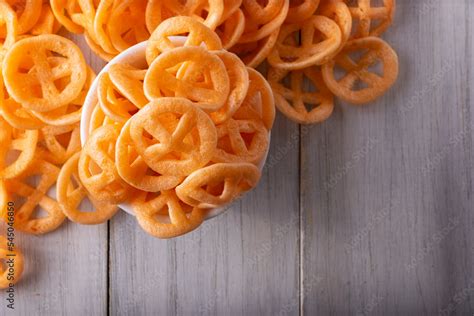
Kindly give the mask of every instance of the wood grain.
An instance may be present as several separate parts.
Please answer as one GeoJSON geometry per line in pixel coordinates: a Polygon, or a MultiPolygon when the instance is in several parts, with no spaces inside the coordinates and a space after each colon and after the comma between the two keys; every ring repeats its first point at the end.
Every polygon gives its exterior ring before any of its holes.
{"type": "Polygon", "coordinates": [[[399,1],[396,23],[384,36],[400,54],[401,72],[397,85],[382,99],[368,106],[355,107],[339,102],[335,115],[326,123],[314,128],[302,138],[301,193],[303,219],[303,285],[304,301],[302,313],[310,315],[352,315],[357,313],[379,315],[435,315],[449,311],[446,315],[472,315],[474,308],[474,289],[472,281],[474,276],[473,187],[473,150],[472,115],[474,108],[472,102],[473,63],[472,56],[474,28],[472,22],[474,4],[470,1],[407,1],[399,1]],[[316,284],[310,280],[320,277],[324,279],[316,284]]]}
{"type": "Polygon", "coordinates": [[[236,315],[277,314],[288,309],[290,314],[298,314],[299,308],[298,291],[299,287],[298,202],[298,138],[297,126],[283,119],[279,119],[273,132],[272,153],[290,144],[295,147],[281,160],[275,158],[275,165],[265,171],[258,188],[233,205],[226,213],[205,223],[199,230],[174,240],[160,240],[152,238],[141,231],[132,216],[121,214],[112,219],[111,230],[110,287],[111,291],[110,310],[112,315],[220,315],[225,314],[236,315]]]}

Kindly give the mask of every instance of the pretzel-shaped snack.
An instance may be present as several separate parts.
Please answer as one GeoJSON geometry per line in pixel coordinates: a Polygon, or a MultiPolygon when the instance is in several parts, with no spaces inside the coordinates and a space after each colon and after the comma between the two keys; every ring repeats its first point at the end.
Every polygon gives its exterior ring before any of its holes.
{"type": "Polygon", "coordinates": [[[231,47],[230,51],[238,55],[242,60],[248,67],[257,68],[268,56],[274,47],[277,41],[280,30],[278,27],[274,32],[260,40],[254,42],[244,43],[238,43],[231,47]]]}
{"type": "Polygon", "coordinates": [[[0,112],[4,120],[8,122],[12,127],[25,130],[25,129],[32,130],[38,129],[44,126],[46,124],[40,120],[29,111],[21,106],[21,105],[14,100],[10,98],[6,99],[0,100],[0,112]]]}
{"type": "Polygon", "coordinates": [[[149,167],[141,156],[137,152],[130,135],[130,126],[131,120],[129,120],[122,129],[116,145],[116,151],[115,155],[117,170],[122,179],[132,186],[140,190],[150,192],[158,192],[166,190],[174,189],[178,184],[182,182],[183,178],[178,176],[158,174],[149,167]]]}
{"type": "Polygon", "coordinates": [[[61,28],[61,24],[59,22],[55,17],[53,13],[49,3],[42,4],[41,14],[36,24],[31,28],[30,32],[32,35],[51,34],[56,34],[59,30],[61,28]]]}
{"type": "MultiPolygon", "coordinates": [[[[20,279],[23,272],[24,265],[24,261],[22,253],[18,250],[16,246],[11,246],[11,244],[4,236],[0,236],[0,260],[5,261],[12,260],[14,264],[14,269],[10,270],[7,265],[0,267],[0,289],[8,288],[12,284],[16,284],[20,279]]],[[[5,208],[6,210],[6,203],[5,208]]]]}
{"type": "Polygon", "coordinates": [[[40,159],[35,159],[34,163],[29,166],[19,177],[5,181],[7,191],[11,198],[17,201],[16,197],[23,199],[22,203],[17,202],[17,208],[15,211],[14,227],[21,231],[32,234],[43,234],[57,229],[63,222],[65,217],[58,202],[46,194],[55,185],[59,172],[59,168],[50,163],[40,159]],[[47,217],[35,218],[35,209],[39,206],[43,210],[47,212],[47,217]],[[39,178],[34,187],[27,183],[27,179],[36,176],[39,178]]]}
{"type": "Polygon", "coordinates": [[[222,21],[220,25],[216,29],[215,31],[221,40],[224,49],[228,49],[235,45],[239,40],[244,31],[245,27],[245,17],[241,9],[237,9],[233,14],[226,19],[222,21]]]}
{"type": "Polygon", "coordinates": [[[341,44],[339,48],[333,55],[333,58],[341,50],[342,50],[346,43],[349,39],[351,35],[353,23],[351,13],[346,3],[342,1],[332,0],[321,5],[319,9],[319,14],[325,16],[329,18],[337,23],[341,31],[341,44]]]}
{"type": "Polygon", "coordinates": [[[156,29],[161,22],[173,16],[173,13],[163,5],[163,0],[148,0],[145,12],[145,18],[147,29],[151,34],[156,29]]]}
{"type": "Polygon", "coordinates": [[[151,193],[143,192],[131,203],[139,225],[148,233],[157,238],[170,238],[179,236],[187,233],[199,227],[203,221],[205,211],[197,207],[192,208],[180,201],[177,197],[173,190],[157,193],[151,193]],[[157,215],[160,215],[166,219],[160,220],[157,215]],[[189,208],[191,212],[186,212],[189,208]]]}
{"type": "Polygon", "coordinates": [[[338,25],[332,20],[324,16],[316,15],[309,19],[299,23],[289,24],[284,24],[281,28],[279,37],[275,46],[268,58],[268,62],[274,67],[289,70],[293,70],[302,69],[314,65],[320,65],[326,63],[331,56],[337,51],[341,44],[341,31],[338,25]],[[301,44],[293,45],[293,37],[299,32],[301,32],[301,44]],[[321,34],[317,37],[315,43],[315,34],[321,34]]]}
{"type": "Polygon", "coordinates": [[[94,53],[105,61],[109,61],[115,56],[114,54],[110,54],[104,51],[102,47],[87,33],[85,33],[84,36],[85,40],[89,47],[94,53]]]}
{"type": "Polygon", "coordinates": [[[133,89],[133,85],[140,85],[140,80],[135,78],[128,81],[133,84],[124,90],[120,90],[111,79],[109,73],[105,71],[99,78],[97,89],[98,98],[100,106],[103,112],[114,121],[124,123],[143,106],[142,100],[138,96],[142,93],[141,86],[139,90],[133,89]],[[124,93],[129,96],[133,97],[133,101],[126,97],[124,93]]]}
{"type": "Polygon", "coordinates": [[[248,163],[217,163],[195,171],[187,177],[176,189],[176,193],[181,200],[192,206],[202,208],[215,208],[229,203],[239,197],[240,195],[256,186],[260,177],[260,172],[255,165],[248,163]]]}
{"type": "Polygon", "coordinates": [[[0,113],[5,121],[6,121],[13,127],[17,129],[28,130],[38,129],[46,125],[28,110],[24,108],[18,103],[9,96],[6,90],[3,85],[3,78],[0,78],[0,113]]]}
{"type": "MultiPolygon", "coordinates": [[[[244,43],[255,42],[260,40],[268,36],[281,27],[286,17],[289,7],[289,0],[285,0],[283,6],[277,16],[266,23],[261,20],[246,19],[246,23],[244,32],[239,40],[239,43],[244,43]]],[[[248,11],[244,10],[245,15],[251,14],[248,11]]]]}
{"type": "Polygon", "coordinates": [[[145,21],[145,13],[147,2],[146,0],[129,0],[127,1],[118,2],[116,6],[111,13],[108,28],[110,39],[114,47],[119,51],[123,51],[132,46],[149,39],[150,35],[147,29],[145,21]]]}
{"type": "Polygon", "coordinates": [[[115,147],[116,141],[120,133],[121,127],[116,124],[109,124],[96,129],[88,139],[81,153],[78,168],[81,182],[90,194],[93,199],[113,204],[117,204],[125,201],[132,192],[131,188],[120,178],[115,165],[115,147]]]}
{"type": "Polygon", "coordinates": [[[243,120],[253,120],[262,121],[267,130],[270,131],[273,125],[275,117],[275,104],[272,90],[267,80],[257,71],[251,68],[247,68],[249,75],[249,81],[250,79],[249,87],[246,98],[240,107],[233,116],[234,119],[243,120]]]}
{"type": "Polygon", "coordinates": [[[359,38],[371,36],[379,36],[386,31],[387,28],[392,24],[395,12],[395,6],[396,8],[395,0],[383,0],[383,5],[379,7],[371,7],[371,0],[357,0],[357,6],[349,6],[349,7],[353,20],[358,22],[353,38],[359,38]],[[373,23],[373,21],[378,21],[378,23],[373,23]]]}
{"type": "Polygon", "coordinates": [[[18,176],[26,170],[33,162],[34,157],[38,140],[38,130],[18,130],[12,127],[0,117],[0,144],[3,144],[0,147],[0,179],[11,179],[18,176]],[[10,154],[16,152],[20,152],[14,160],[10,162],[10,154]]]}
{"type": "Polygon", "coordinates": [[[69,125],[63,126],[49,126],[43,127],[40,131],[40,139],[37,150],[41,158],[49,162],[56,164],[64,164],[72,155],[81,150],[80,135],[80,128],[78,123],[69,125]]]}
{"type": "Polygon", "coordinates": [[[7,3],[2,1],[0,4],[0,24],[5,30],[1,40],[0,41],[0,58],[13,46],[17,39],[18,30],[18,26],[16,14],[13,10],[7,3]]]}
{"type": "Polygon", "coordinates": [[[95,74],[93,70],[88,67],[87,78],[86,82],[84,85],[83,89],[77,97],[70,103],[66,105],[56,109],[50,111],[44,112],[31,111],[36,118],[45,123],[50,125],[59,126],[64,126],[73,124],[79,122],[81,117],[82,111],[82,107],[90,87],[92,83],[95,78],[95,74]]]}
{"type": "Polygon", "coordinates": [[[7,0],[6,2],[11,6],[16,13],[17,17],[18,25],[18,34],[24,34],[28,32],[37,22],[40,17],[42,9],[42,0],[7,0]]]}
{"type": "Polygon", "coordinates": [[[102,126],[110,124],[116,124],[116,122],[111,119],[107,116],[105,114],[102,110],[99,104],[97,103],[94,108],[92,112],[90,121],[89,130],[89,134],[91,134],[97,129],[102,126]]]}
{"type": "Polygon", "coordinates": [[[80,156],[80,152],[76,152],[62,167],[57,180],[57,199],[60,204],[62,210],[69,219],[77,223],[89,225],[102,223],[114,216],[118,209],[117,206],[109,203],[95,200],[92,196],[90,196],[80,181],[78,173],[78,164],[80,156]],[[77,210],[84,198],[88,198],[92,203],[95,210],[92,212],[77,210]]]}
{"type": "Polygon", "coordinates": [[[396,52],[386,42],[379,38],[375,37],[369,37],[350,41],[341,52],[334,60],[329,62],[322,67],[322,72],[324,80],[328,88],[337,96],[350,103],[357,104],[364,104],[372,101],[383,95],[395,82],[398,75],[398,58],[396,52]],[[380,61],[383,65],[383,76],[369,71],[369,67],[375,64],[380,61]],[[336,79],[335,72],[336,65],[344,70],[347,73],[340,79],[336,79]],[[362,57],[356,61],[351,58],[350,54],[359,51],[365,51],[362,57]],[[360,90],[355,89],[356,84],[359,80],[365,83],[369,86],[360,90]]]}
{"type": "Polygon", "coordinates": [[[221,20],[224,10],[224,0],[184,0],[182,1],[166,1],[162,4],[165,6],[175,15],[182,15],[191,17],[197,20],[201,20],[206,26],[212,30],[214,30],[221,20]]]}
{"type": "MultiPolygon", "coordinates": [[[[317,10],[321,0],[301,0],[299,1],[293,1],[297,3],[290,2],[290,6],[285,22],[288,23],[293,23],[305,20],[311,17],[317,10]]],[[[326,2],[333,1],[331,0],[327,1],[326,2]]]]}
{"type": "Polygon", "coordinates": [[[281,11],[285,4],[285,0],[271,0],[267,1],[251,0],[243,0],[242,3],[244,9],[248,15],[250,19],[261,22],[263,24],[268,22],[275,18],[281,11]]]}
{"type": "Polygon", "coordinates": [[[74,100],[82,90],[87,78],[87,67],[81,51],[74,42],[57,35],[48,34],[23,39],[17,42],[6,54],[3,64],[3,75],[6,87],[11,97],[28,109],[40,112],[50,111],[66,105],[74,100]],[[55,85],[55,81],[66,77],[70,78],[67,84],[60,92],[55,85]]]}
{"type": "Polygon", "coordinates": [[[217,142],[217,134],[215,126],[209,116],[186,99],[178,98],[161,98],[151,102],[132,117],[130,125],[130,136],[133,141],[136,150],[148,166],[156,172],[163,175],[185,176],[202,167],[208,163],[214,154],[217,142]],[[177,120],[176,126],[169,126],[170,115],[177,120]]]}
{"type": "Polygon", "coordinates": [[[87,30],[91,36],[100,46],[106,53],[114,55],[118,54],[119,50],[115,48],[112,44],[109,34],[108,30],[112,23],[109,21],[112,11],[116,8],[115,1],[98,1],[97,8],[93,17],[92,28],[87,30]]]}
{"type": "Polygon", "coordinates": [[[148,101],[144,94],[143,87],[143,83],[146,73],[146,69],[139,69],[133,66],[126,64],[119,63],[111,65],[108,71],[111,80],[114,85],[120,92],[122,94],[135,105],[139,108],[144,107],[148,102],[148,101]]]}
{"type": "Polygon", "coordinates": [[[314,66],[303,70],[291,71],[290,75],[291,81],[291,88],[281,83],[282,79],[288,74],[288,71],[274,69],[270,69],[268,77],[274,93],[276,106],[286,116],[296,122],[302,124],[311,124],[321,122],[325,120],[332,114],[334,106],[334,99],[333,95],[326,86],[323,79],[320,70],[314,66]],[[311,91],[304,91],[304,77],[309,79],[315,92],[311,91]],[[305,105],[312,105],[314,106],[309,112],[305,105]]]}
{"type": "Polygon", "coordinates": [[[235,120],[231,118],[217,127],[218,143],[215,155],[213,156],[212,161],[217,162],[245,162],[252,163],[257,165],[263,158],[269,146],[269,141],[268,132],[263,124],[261,120],[235,120]]]}
{"type": "Polygon", "coordinates": [[[73,22],[71,16],[75,14],[80,14],[81,10],[77,0],[50,0],[51,8],[56,19],[69,31],[73,33],[81,33],[84,31],[83,27],[73,22]]]}
{"type": "Polygon", "coordinates": [[[154,60],[145,76],[144,87],[145,95],[151,100],[162,97],[166,91],[172,92],[177,97],[185,97],[194,101],[193,103],[205,111],[215,111],[221,108],[227,99],[229,92],[229,78],[224,64],[219,57],[203,48],[195,46],[188,46],[174,49],[163,53],[154,60]],[[167,70],[170,69],[186,62],[184,69],[182,66],[175,76],[167,70]],[[187,69],[192,70],[192,76],[187,69]]]}
{"type": "Polygon", "coordinates": [[[184,34],[187,34],[186,40],[182,46],[199,46],[204,44],[208,50],[218,50],[222,49],[222,44],[219,38],[215,33],[202,23],[190,17],[182,16],[178,16],[167,19],[160,24],[151,35],[146,50],[146,60],[150,66],[157,56],[166,51],[176,48],[178,45],[168,37],[184,34]]]}
{"type": "Polygon", "coordinates": [[[249,86],[249,75],[246,67],[240,59],[236,55],[223,50],[215,52],[215,53],[223,62],[227,70],[230,83],[230,91],[226,102],[223,107],[216,111],[209,114],[214,123],[218,124],[222,123],[231,117],[236,112],[243,102],[247,94],[249,86]]]}

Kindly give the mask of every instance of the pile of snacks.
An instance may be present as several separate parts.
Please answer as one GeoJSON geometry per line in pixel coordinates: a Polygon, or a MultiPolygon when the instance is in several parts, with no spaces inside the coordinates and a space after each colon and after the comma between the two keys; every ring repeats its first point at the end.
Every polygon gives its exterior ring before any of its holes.
{"type": "MultiPolygon", "coordinates": [[[[20,231],[33,234],[44,234],[57,229],[66,219],[83,224],[104,223],[117,212],[117,205],[123,203],[131,206],[141,227],[154,237],[169,238],[184,234],[198,227],[210,209],[221,207],[256,185],[269,144],[269,135],[275,116],[275,104],[284,115],[301,124],[320,123],[333,113],[335,96],[352,104],[365,104],[383,95],[394,83],[398,75],[398,57],[391,47],[378,37],[391,25],[395,10],[395,0],[385,0],[377,7],[369,0],[126,0],[50,0],[0,1],[0,60],[2,64],[0,86],[0,204],[3,220],[20,231]],[[114,64],[97,79],[97,104],[93,110],[89,127],[89,137],[82,148],[80,143],[79,126],[83,104],[95,78],[93,71],[87,66],[81,51],[73,42],[56,34],[62,26],[71,33],[82,33],[93,52],[108,61],[133,45],[148,40],[145,57],[147,68],[125,63],[114,64]],[[254,69],[266,61],[268,66],[267,79],[254,69]],[[83,200],[88,200],[95,206],[93,211],[80,211],[83,200]],[[11,211],[10,201],[15,201],[15,213],[11,211]],[[47,213],[38,217],[38,208],[47,213]],[[56,189],[56,199],[50,193],[56,189]]],[[[22,254],[8,245],[12,240],[0,237],[0,259],[14,253],[19,260],[14,283],[20,277],[23,266],[22,254]]],[[[0,287],[6,286],[6,271],[0,267],[0,287]]]]}
{"type": "Polygon", "coordinates": [[[391,25],[395,11],[395,0],[384,0],[382,6],[371,7],[371,0],[346,1],[340,0],[309,0],[291,8],[286,20],[280,28],[279,33],[267,57],[268,62],[271,67],[267,77],[274,92],[276,105],[281,112],[289,118],[301,124],[310,124],[325,121],[331,114],[334,107],[334,96],[353,104],[366,104],[383,95],[395,82],[398,75],[398,57],[390,45],[378,37],[391,25]]]}
{"type": "MultiPolygon", "coordinates": [[[[260,177],[259,167],[269,147],[269,132],[273,123],[275,112],[271,89],[265,79],[257,71],[246,67],[238,57],[222,49],[219,37],[202,23],[192,18],[183,16],[171,18],[161,24],[152,35],[146,50],[147,69],[137,68],[130,64],[120,63],[114,64],[98,78],[97,93],[98,102],[91,118],[90,135],[79,157],[73,157],[69,173],[78,175],[91,199],[111,205],[125,202],[130,204],[141,227],[150,234],[160,238],[174,237],[189,232],[201,224],[208,209],[216,208],[227,204],[256,185],[260,177]],[[185,43],[173,43],[173,36],[187,32],[188,36],[185,43]]],[[[63,200],[71,200],[66,195],[63,200]]]]}
{"type": "Polygon", "coordinates": [[[203,23],[218,34],[224,48],[238,55],[247,66],[255,68],[267,59],[270,66],[268,79],[275,94],[276,104],[280,111],[291,120],[303,124],[319,123],[325,120],[332,114],[334,106],[334,96],[353,104],[366,104],[383,95],[394,83],[398,75],[398,58],[392,48],[379,37],[391,24],[395,13],[395,0],[384,0],[382,5],[373,5],[370,0],[274,0],[270,1],[250,0],[171,0],[100,1],[80,0],[76,1],[50,0],[57,19],[71,32],[84,33],[87,41],[93,51],[107,61],[130,46],[148,39],[150,35],[163,21],[174,16],[188,16],[203,23]],[[383,70],[374,69],[379,62],[383,70]]]}

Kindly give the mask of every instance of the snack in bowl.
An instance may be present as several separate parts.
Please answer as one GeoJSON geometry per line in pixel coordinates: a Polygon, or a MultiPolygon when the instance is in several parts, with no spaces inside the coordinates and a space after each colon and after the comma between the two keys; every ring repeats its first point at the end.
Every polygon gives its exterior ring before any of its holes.
{"type": "MultiPolygon", "coordinates": [[[[205,218],[256,185],[260,176],[257,166],[261,167],[269,147],[269,133],[275,114],[272,92],[264,77],[252,69],[246,67],[236,55],[222,50],[218,36],[210,36],[189,40],[173,36],[181,34],[181,29],[167,30],[159,26],[155,32],[162,35],[151,35],[155,40],[149,42],[147,46],[139,45],[136,54],[142,54],[142,61],[133,56],[130,60],[117,58],[118,63],[112,62],[98,77],[98,84],[92,86],[83,116],[88,124],[82,124],[83,135],[89,133],[83,152],[87,150],[96,134],[105,128],[120,131],[119,136],[114,135],[107,143],[115,143],[115,157],[109,152],[100,162],[109,161],[109,167],[115,165],[117,174],[133,193],[121,203],[121,207],[133,212],[142,227],[154,236],[164,238],[175,237],[198,227],[205,218]],[[178,187],[199,170],[221,170],[212,166],[242,165],[246,171],[250,163],[257,172],[244,172],[237,186],[227,186],[226,192],[218,192],[225,187],[213,184],[209,194],[222,195],[222,201],[212,206],[192,206],[183,201],[176,192],[178,187]],[[140,78],[122,75],[120,84],[114,84],[114,96],[124,105],[116,110],[130,108],[126,105],[131,103],[130,91],[140,94],[142,90],[149,103],[140,108],[136,106],[125,116],[118,117],[111,115],[101,103],[112,101],[110,92],[104,98],[100,96],[100,80],[104,77],[111,78],[117,68],[140,72],[140,78]],[[150,205],[161,205],[164,211],[172,206],[177,213],[150,209],[150,205]],[[152,61],[147,69],[144,62],[153,48],[152,61]],[[208,48],[205,38],[213,38],[216,45],[208,48]],[[185,217],[179,217],[180,209],[184,210],[185,217]],[[137,216],[140,210],[145,210],[142,217],[137,216]],[[159,218],[151,221],[156,214],[159,218]],[[232,195],[228,190],[233,187],[232,195]]],[[[188,34],[214,34],[201,23],[185,17],[176,17],[175,21],[182,21],[188,34]],[[197,33],[193,33],[195,29],[205,29],[197,33]]],[[[224,168],[220,175],[224,180],[228,171],[230,179],[241,177],[233,174],[233,168],[224,168]]],[[[93,157],[97,151],[104,151],[96,148],[88,153],[93,157]]],[[[79,176],[83,169],[79,160],[79,176]]],[[[91,173],[85,184],[93,178],[91,173]]],[[[113,145],[102,147],[112,149],[113,145]]],[[[101,171],[108,168],[99,166],[101,171]]],[[[214,184],[218,179],[210,179],[214,184]]],[[[97,168],[98,162],[92,164],[97,168]]]]}

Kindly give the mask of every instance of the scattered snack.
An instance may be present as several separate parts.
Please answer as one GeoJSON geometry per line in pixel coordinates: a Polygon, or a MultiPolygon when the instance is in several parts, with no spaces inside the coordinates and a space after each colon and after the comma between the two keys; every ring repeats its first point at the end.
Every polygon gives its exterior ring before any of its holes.
{"type": "Polygon", "coordinates": [[[57,193],[58,201],[64,214],[72,221],[83,224],[97,224],[102,223],[109,219],[115,214],[118,209],[117,205],[111,204],[106,201],[95,200],[94,197],[89,194],[82,184],[78,174],[78,165],[80,154],[78,151],[64,164],[58,177],[57,186],[57,193]],[[77,209],[84,198],[88,198],[94,207],[94,211],[89,211],[85,212],[77,209]]]}
{"type": "Polygon", "coordinates": [[[65,216],[58,202],[52,197],[48,196],[48,192],[55,187],[60,169],[53,164],[39,158],[36,158],[30,166],[19,176],[13,179],[5,180],[6,191],[10,200],[17,201],[15,213],[14,227],[20,231],[32,234],[42,234],[53,231],[63,223],[65,216]],[[36,212],[39,205],[47,214],[46,216],[38,217],[36,212]],[[34,177],[38,178],[35,185],[29,184],[28,179],[34,177]],[[19,203],[20,199],[24,202],[19,203]]]}

